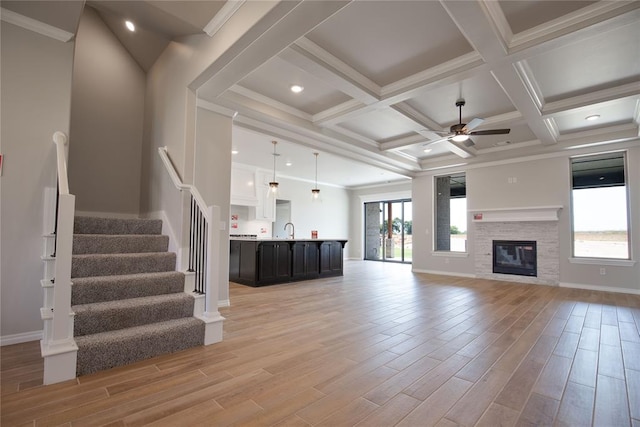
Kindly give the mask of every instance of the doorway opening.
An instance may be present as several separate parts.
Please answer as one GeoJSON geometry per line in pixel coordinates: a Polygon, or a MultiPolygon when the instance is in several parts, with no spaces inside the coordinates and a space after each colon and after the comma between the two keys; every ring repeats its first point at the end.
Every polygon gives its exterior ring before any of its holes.
{"type": "Polygon", "coordinates": [[[365,218],[365,260],[408,263],[412,263],[412,201],[409,199],[373,202],[364,203],[365,210],[364,214],[365,218]]]}

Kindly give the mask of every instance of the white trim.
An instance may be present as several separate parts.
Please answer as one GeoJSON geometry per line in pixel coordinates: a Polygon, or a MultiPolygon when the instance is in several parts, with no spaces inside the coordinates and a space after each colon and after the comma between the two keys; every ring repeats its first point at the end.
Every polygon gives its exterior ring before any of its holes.
{"type": "Polygon", "coordinates": [[[37,331],[33,331],[15,334],[10,335],[0,336],[0,347],[3,346],[17,344],[26,342],[37,341],[41,340],[43,337],[43,333],[42,329],[37,331]]]}
{"type": "Polygon", "coordinates": [[[74,38],[74,34],[34,19],[22,15],[5,8],[0,8],[1,20],[20,27],[54,39],[63,42],[68,42],[74,38]]]}
{"type": "Polygon", "coordinates": [[[629,267],[633,267],[636,263],[636,261],[632,260],[617,259],[597,258],[587,258],[571,257],[567,260],[572,264],[595,265],[605,265],[612,266],[629,267]]]}
{"type": "Polygon", "coordinates": [[[245,2],[245,0],[227,0],[224,5],[209,22],[203,29],[203,30],[209,37],[213,37],[224,25],[240,8],[245,2]]]}
{"type": "Polygon", "coordinates": [[[558,287],[577,289],[608,292],[621,293],[625,293],[629,294],[640,295],[640,289],[632,289],[620,287],[611,287],[599,285],[593,285],[570,283],[564,282],[560,282],[558,287]]]}
{"type": "Polygon", "coordinates": [[[412,195],[410,190],[408,191],[403,191],[387,193],[378,193],[374,194],[360,195],[359,198],[362,204],[372,202],[383,202],[401,200],[407,199],[411,200],[412,195]]]}
{"type": "Polygon", "coordinates": [[[431,256],[442,257],[464,258],[466,258],[469,256],[469,252],[465,252],[445,251],[432,251],[431,256]]]}
{"type": "Polygon", "coordinates": [[[231,305],[229,298],[224,300],[218,300],[218,307],[230,307],[231,305]]]}
{"type": "Polygon", "coordinates": [[[232,119],[236,117],[237,111],[221,106],[205,100],[201,98],[197,98],[196,102],[196,106],[222,115],[226,117],[232,118],[232,119]]]}
{"type": "Polygon", "coordinates": [[[458,277],[471,278],[476,278],[478,277],[474,274],[462,273],[442,271],[432,270],[416,269],[412,268],[412,272],[415,273],[421,273],[439,275],[458,277]]]}
{"type": "Polygon", "coordinates": [[[474,209],[469,209],[468,212],[472,218],[472,222],[514,222],[537,221],[559,221],[559,212],[564,206],[556,206],[536,206],[530,207],[508,208],[474,209]],[[475,219],[474,215],[480,215],[480,219],[475,219]]]}
{"type": "Polygon", "coordinates": [[[313,116],[298,109],[268,97],[246,88],[238,84],[236,84],[228,89],[229,92],[233,92],[239,95],[250,99],[291,115],[310,122],[313,120],[313,116]]]}

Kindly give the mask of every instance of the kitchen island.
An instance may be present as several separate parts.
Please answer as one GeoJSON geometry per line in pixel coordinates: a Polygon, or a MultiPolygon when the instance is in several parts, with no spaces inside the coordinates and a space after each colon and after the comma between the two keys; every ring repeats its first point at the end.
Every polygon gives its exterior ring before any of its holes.
{"type": "Polygon", "coordinates": [[[343,275],[343,252],[347,239],[285,239],[263,240],[236,238],[230,238],[230,256],[229,281],[256,287],[259,286],[343,275]]]}

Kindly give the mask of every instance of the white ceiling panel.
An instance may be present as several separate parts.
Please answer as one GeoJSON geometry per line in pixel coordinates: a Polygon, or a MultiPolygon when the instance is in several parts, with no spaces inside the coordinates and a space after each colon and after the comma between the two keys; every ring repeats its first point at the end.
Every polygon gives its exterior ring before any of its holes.
{"type": "Polygon", "coordinates": [[[597,1],[577,1],[579,0],[563,1],[559,0],[553,1],[526,0],[508,1],[500,0],[499,3],[513,33],[515,34],[545,23],[595,3],[597,1]]]}
{"type": "Polygon", "coordinates": [[[563,97],[581,95],[593,90],[598,90],[621,84],[640,80],[640,30],[637,22],[620,27],[607,32],[595,34],[576,43],[564,46],[529,59],[527,62],[542,93],[547,102],[553,101],[563,97]]]}
{"type": "Polygon", "coordinates": [[[293,107],[312,115],[328,109],[351,99],[350,97],[326,84],[320,79],[294,66],[278,57],[274,57],[253,72],[238,84],[243,87],[279,102],[293,107]],[[298,94],[291,92],[290,87],[294,84],[304,86],[304,91],[298,94]]]}
{"type": "Polygon", "coordinates": [[[628,98],[611,101],[580,108],[556,115],[553,118],[560,134],[566,134],[576,132],[603,128],[609,126],[628,123],[632,123],[634,119],[634,115],[639,111],[639,97],[628,97],[628,98]],[[586,120],[586,116],[599,115],[599,119],[591,121],[586,120]]]}
{"type": "Polygon", "coordinates": [[[362,135],[369,139],[376,141],[382,141],[404,136],[411,134],[413,129],[416,129],[416,125],[409,119],[393,110],[387,109],[379,109],[363,114],[344,122],[340,123],[339,126],[348,130],[362,135]]]}
{"type": "Polygon", "coordinates": [[[462,109],[463,122],[467,123],[474,117],[485,118],[513,111],[514,107],[506,94],[488,71],[456,83],[425,92],[406,102],[411,106],[426,115],[446,129],[459,122],[459,111],[455,104],[458,99],[462,98],[467,102],[462,109]]]}
{"type": "Polygon", "coordinates": [[[471,47],[440,4],[435,1],[356,1],[312,31],[306,37],[381,86],[386,85],[457,57],[472,51],[471,47]]]}

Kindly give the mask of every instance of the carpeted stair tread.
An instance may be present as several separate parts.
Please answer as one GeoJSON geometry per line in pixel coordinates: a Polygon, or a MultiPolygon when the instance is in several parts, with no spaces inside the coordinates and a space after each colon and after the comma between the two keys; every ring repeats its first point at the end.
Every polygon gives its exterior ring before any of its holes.
{"type": "Polygon", "coordinates": [[[171,271],[175,270],[176,261],[176,257],[175,253],[167,252],[151,252],[147,253],[119,254],[95,254],[73,255],[72,260],[72,267],[71,278],[79,277],[104,276],[152,272],[171,271]]]}
{"type": "Polygon", "coordinates": [[[128,219],[106,218],[90,217],[76,216],[74,222],[74,234],[81,234],[161,234],[162,226],[162,221],[153,219],[128,219]]]}
{"type": "Polygon", "coordinates": [[[150,296],[146,297],[71,306],[75,313],[74,320],[74,337],[127,328],[185,317],[193,316],[194,297],[182,292],[173,294],[150,296]]]}
{"type": "Polygon", "coordinates": [[[132,363],[160,355],[203,345],[205,326],[203,322],[193,317],[189,317],[125,329],[78,337],[74,338],[78,346],[76,375],[79,376],[132,363]]]}
{"type": "Polygon", "coordinates": [[[102,276],[77,278],[73,279],[71,304],[76,305],[150,296],[183,292],[185,277],[183,273],[175,271],[143,273],[124,275],[102,276]]]}
{"type": "Polygon", "coordinates": [[[86,234],[75,234],[73,237],[73,254],[102,254],[125,253],[164,252],[168,250],[169,237],[164,235],[146,235],[142,234],[130,235],[86,234]]]}

